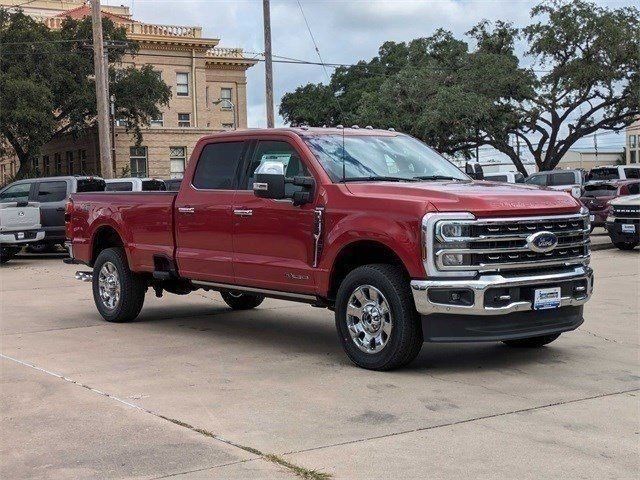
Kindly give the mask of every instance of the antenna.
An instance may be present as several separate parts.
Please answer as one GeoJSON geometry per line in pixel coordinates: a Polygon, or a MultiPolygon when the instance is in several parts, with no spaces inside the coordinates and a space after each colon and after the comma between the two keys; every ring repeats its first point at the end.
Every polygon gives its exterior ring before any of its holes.
{"type": "Polygon", "coordinates": [[[343,183],[346,183],[346,158],[345,143],[345,130],[346,129],[342,128],[342,157],[343,183]]]}

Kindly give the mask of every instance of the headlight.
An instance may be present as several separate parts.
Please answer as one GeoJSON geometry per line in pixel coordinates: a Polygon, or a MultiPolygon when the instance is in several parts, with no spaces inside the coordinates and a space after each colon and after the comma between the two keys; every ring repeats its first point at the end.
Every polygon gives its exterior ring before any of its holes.
{"type": "Polygon", "coordinates": [[[578,199],[581,197],[582,191],[581,187],[577,186],[575,186],[571,188],[571,194],[574,198],[578,199]]]}
{"type": "Polygon", "coordinates": [[[462,266],[470,264],[470,256],[468,255],[457,253],[443,253],[442,256],[442,262],[443,266],[462,266]]]}
{"type": "Polygon", "coordinates": [[[468,236],[468,230],[469,230],[467,225],[463,225],[450,223],[445,223],[442,227],[441,233],[443,237],[454,238],[458,238],[468,236]]]}
{"type": "Polygon", "coordinates": [[[468,248],[468,238],[474,235],[472,223],[475,219],[474,215],[468,212],[429,212],[422,218],[422,257],[425,269],[425,273],[429,276],[446,277],[472,277],[477,273],[471,265],[473,256],[466,252],[462,253],[460,251],[468,248]],[[445,266],[452,270],[441,270],[445,266]]]}

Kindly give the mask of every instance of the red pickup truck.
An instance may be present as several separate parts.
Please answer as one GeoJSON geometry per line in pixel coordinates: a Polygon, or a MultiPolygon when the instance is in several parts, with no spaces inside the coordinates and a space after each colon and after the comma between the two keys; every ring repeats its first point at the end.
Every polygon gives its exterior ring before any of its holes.
{"type": "Polygon", "coordinates": [[[305,128],[250,130],[216,134],[202,138],[194,150],[178,192],[106,192],[73,194],[67,206],[66,221],[72,261],[93,267],[93,272],[78,272],[76,277],[92,281],[95,304],[107,321],[120,322],[134,320],[141,310],[147,289],[184,295],[198,289],[218,291],[232,309],[254,309],[267,297],[304,302],[334,310],[339,339],[351,361],[367,369],[386,370],[405,365],[416,357],[424,342],[502,341],[511,346],[540,347],[583,323],[583,305],[592,294],[592,271],[589,267],[589,219],[587,211],[569,194],[532,186],[473,181],[436,152],[410,136],[384,129],[305,128]]]}

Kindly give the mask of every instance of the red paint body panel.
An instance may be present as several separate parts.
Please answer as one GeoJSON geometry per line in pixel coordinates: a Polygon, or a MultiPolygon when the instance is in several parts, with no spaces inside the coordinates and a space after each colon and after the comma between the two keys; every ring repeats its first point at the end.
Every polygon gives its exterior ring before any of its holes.
{"type": "MultiPolygon", "coordinates": [[[[326,296],[330,286],[330,279],[341,251],[357,242],[367,241],[385,245],[399,257],[412,278],[425,278],[422,256],[421,221],[426,212],[471,212],[477,217],[553,215],[579,212],[580,204],[570,194],[532,186],[485,182],[452,182],[446,181],[409,183],[371,182],[333,183],[295,130],[275,129],[236,131],[202,138],[194,150],[178,194],[162,193],[90,193],[74,195],[68,231],[72,239],[75,258],[91,264],[93,245],[100,228],[112,227],[122,239],[133,271],[153,271],[153,255],[162,255],[174,258],[180,275],[186,278],[290,292],[326,296]],[[213,142],[257,139],[284,140],[294,146],[316,180],[315,197],[311,203],[297,207],[290,202],[262,199],[245,190],[197,190],[191,183],[197,161],[204,146],[213,142]],[[323,246],[318,265],[314,267],[314,217],[316,207],[324,207],[323,246]],[[237,210],[252,210],[252,215],[245,217],[233,214],[237,210]]],[[[356,134],[366,135],[395,133],[363,130],[356,134]]]]}

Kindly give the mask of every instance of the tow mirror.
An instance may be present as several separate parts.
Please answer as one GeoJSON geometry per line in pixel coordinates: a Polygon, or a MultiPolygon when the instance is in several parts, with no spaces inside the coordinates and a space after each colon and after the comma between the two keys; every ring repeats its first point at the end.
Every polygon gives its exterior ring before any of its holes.
{"type": "Polygon", "coordinates": [[[271,162],[267,161],[258,167],[255,172],[255,180],[253,184],[253,190],[255,195],[261,198],[277,199],[281,199],[285,198],[285,182],[284,167],[282,163],[278,162],[271,162]]]}
{"type": "Polygon", "coordinates": [[[479,180],[484,179],[484,172],[482,166],[478,163],[471,163],[467,162],[465,165],[465,173],[474,179],[479,180]]]}

